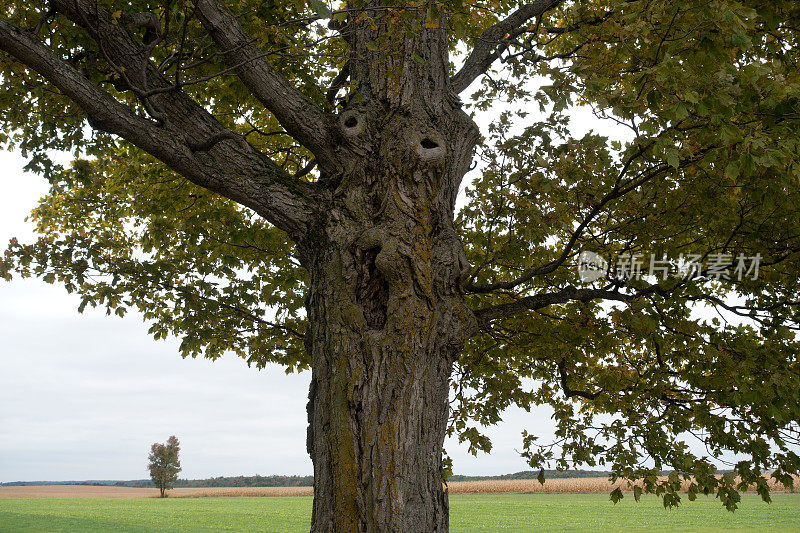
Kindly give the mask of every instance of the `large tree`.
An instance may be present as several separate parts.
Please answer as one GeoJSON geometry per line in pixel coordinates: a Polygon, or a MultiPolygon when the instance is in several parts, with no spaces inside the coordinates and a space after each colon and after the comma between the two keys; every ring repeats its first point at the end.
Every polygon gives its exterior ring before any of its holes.
{"type": "Polygon", "coordinates": [[[798,5],[792,1],[712,0],[677,2],[634,0],[437,1],[169,0],[4,0],[0,9],[1,141],[31,158],[28,168],[45,176],[53,187],[33,213],[41,237],[33,244],[10,243],[0,273],[42,276],[80,294],[83,303],[122,315],[131,308],[142,312],[154,337],[180,336],[183,355],[217,357],[230,350],[258,367],[274,361],[294,370],[310,368],[308,451],[313,459],[315,484],[312,531],[447,531],[448,517],[442,448],[446,433],[455,433],[475,451],[491,447],[480,428],[498,422],[506,406],[551,405],[558,440],[539,444],[534,431],[524,436],[524,452],[532,466],[602,465],[635,484],[635,494],[655,492],[674,505],[682,478],[691,479],[689,495],[712,492],[734,509],[741,483],[754,484],[766,500],[769,475],[788,484],[798,471],[800,268],[800,85],[798,5]],[[577,255],[586,249],[611,261],[599,276],[579,278],[577,255]],[[654,275],[630,276],[637,260],[660,267],[654,275]],[[595,130],[580,133],[574,117],[592,112],[595,130]],[[714,476],[719,458],[732,460],[735,475],[714,476]],[[706,445],[705,454],[688,445],[692,438],[706,445]],[[467,185],[464,205],[456,203],[462,183],[467,185]]]}

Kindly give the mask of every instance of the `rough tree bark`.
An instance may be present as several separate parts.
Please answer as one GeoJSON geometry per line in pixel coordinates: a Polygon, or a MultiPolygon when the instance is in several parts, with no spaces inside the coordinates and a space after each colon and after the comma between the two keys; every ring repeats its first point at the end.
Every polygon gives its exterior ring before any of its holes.
{"type": "Polygon", "coordinates": [[[343,134],[342,148],[344,171],[336,177],[325,211],[326,215],[304,245],[311,277],[307,305],[311,326],[307,341],[313,372],[309,401],[308,449],[314,463],[315,489],[312,531],[446,531],[448,527],[447,498],[442,486],[442,448],[448,416],[449,379],[453,362],[474,329],[474,317],[466,305],[460,285],[470,270],[453,224],[455,198],[478,138],[477,128],[448,92],[447,38],[443,29],[430,29],[411,37],[392,37],[386,12],[377,12],[375,24],[354,24],[343,31],[353,51],[349,69],[366,103],[349,105],[339,118],[343,134]],[[366,45],[389,35],[389,43],[381,58],[366,45]]]}
{"type": "Polygon", "coordinates": [[[324,206],[326,215],[301,246],[311,276],[307,305],[311,326],[307,341],[313,372],[309,401],[308,449],[314,463],[315,489],[312,531],[446,531],[448,527],[447,498],[442,485],[442,448],[448,417],[449,376],[455,359],[474,330],[475,319],[464,300],[461,284],[470,271],[453,223],[455,197],[478,138],[477,128],[447,91],[447,52],[444,30],[432,30],[402,42],[403,54],[376,65],[375,54],[364,46],[386,30],[366,25],[349,29],[349,42],[355,51],[350,68],[367,103],[350,105],[340,116],[344,168],[324,206]],[[425,61],[411,60],[410,51],[425,61]]]}
{"type": "Polygon", "coordinates": [[[429,119],[405,113],[391,114],[379,106],[348,111],[341,117],[356,146],[370,147],[343,178],[347,183],[329,198],[326,217],[309,237],[305,253],[311,280],[306,304],[311,326],[307,340],[313,372],[309,403],[308,450],[314,462],[315,484],[313,531],[447,531],[447,502],[442,486],[442,447],[448,416],[448,385],[452,364],[473,329],[475,319],[465,303],[459,284],[468,269],[462,248],[453,227],[453,199],[469,158],[464,156],[476,139],[474,128],[456,107],[439,117],[438,128],[433,128],[429,119]]]}

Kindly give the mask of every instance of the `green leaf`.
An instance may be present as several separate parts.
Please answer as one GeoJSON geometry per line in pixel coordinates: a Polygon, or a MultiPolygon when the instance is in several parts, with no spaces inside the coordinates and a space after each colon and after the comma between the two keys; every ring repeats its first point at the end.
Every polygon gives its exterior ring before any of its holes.
{"type": "Polygon", "coordinates": [[[678,170],[680,163],[680,159],[677,150],[670,150],[666,155],[666,160],[669,165],[674,168],[678,170]]]}
{"type": "Polygon", "coordinates": [[[679,101],[675,105],[673,108],[673,118],[676,120],[681,120],[685,118],[689,115],[689,111],[687,107],[684,103],[679,101]]]}
{"type": "Polygon", "coordinates": [[[725,176],[731,179],[736,179],[739,174],[739,167],[736,161],[731,160],[725,168],[725,176]]]}
{"type": "Polygon", "coordinates": [[[312,11],[322,18],[326,19],[332,17],[332,12],[328,6],[327,3],[322,0],[312,0],[311,5],[312,11]]]}

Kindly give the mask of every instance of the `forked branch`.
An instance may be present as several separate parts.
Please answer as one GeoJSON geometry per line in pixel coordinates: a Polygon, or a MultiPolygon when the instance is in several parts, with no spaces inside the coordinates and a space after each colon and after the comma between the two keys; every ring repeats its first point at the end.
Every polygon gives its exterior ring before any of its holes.
{"type": "Polygon", "coordinates": [[[485,324],[497,319],[512,316],[528,311],[541,309],[553,305],[567,303],[573,301],[586,302],[597,299],[612,301],[628,302],[649,295],[658,293],[666,294],[668,290],[657,284],[653,284],[629,293],[623,293],[613,289],[577,288],[570,286],[555,292],[537,294],[524,297],[514,301],[489,307],[475,311],[475,316],[485,324]]]}
{"type": "Polygon", "coordinates": [[[523,5],[506,18],[490,27],[482,34],[462,67],[450,80],[451,91],[456,94],[463,92],[474,80],[484,74],[499,57],[512,40],[526,31],[525,26],[532,20],[541,16],[564,2],[564,0],[537,0],[531,3],[523,5]]]}
{"type": "MultiPolygon", "coordinates": [[[[170,95],[170,103],[176,104],[176,109],[167,108],[166,114],[177,121],[160,124],[140,116],[94,84],[30,33],[0,19],[0,49],[41,76],[81,108],[86,114],[90,125],[98,130],[119,136],[158,159],[175,171],[197,185],[218,193],[252,209],[295,238],[301,238],[312,216],[314,203],[310,199],[311,187],[295,180],[270,161],[250,148],[228,141],[228,145],[202,157],[191,150],[185,131],[192,127],[211,136],[227,131],[213,117],[184,95],[170,95]]],[[[56,0],[67,4],[70,0],[56,0]]]]}
{"type": "Polygon", "coordinates": [[[251,92],[277,119],[289,134],[312,152],[323,167],[337,168],[336,158],[332,148],[331,138],[333,130],[334,118],[319,108],[276,70],[261,51],[253,44],[254,40],[246,34],[232,13],[215,0],[198,0],[197,5],[197,12],[201,22],[208,31],[216,44],[225,54],[228,64],[232,66],[240,79],[251,92]]]}

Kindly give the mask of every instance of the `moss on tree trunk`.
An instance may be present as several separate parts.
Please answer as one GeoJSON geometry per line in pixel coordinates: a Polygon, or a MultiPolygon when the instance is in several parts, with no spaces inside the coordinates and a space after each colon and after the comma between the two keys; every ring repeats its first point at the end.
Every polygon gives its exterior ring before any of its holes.
{"type": "Polygon", "coordinates": [[[345,132],[352,131],[349,147],[356,153],[367,146],[343,179],[342,194],[331,196],[327,218],[304,246],[303,254],[311,276],[306,306],[310,321],[307,344],[313,371],[308,410],[309,414],[308,449],[314,463],[315,489],[312,531],[446,531],[448,527],[448,499],[442,485],[442,448],[448,417],[448,388],[452,365],[474,328],[474,317],[466,305],[460,286],[468,267],[453,225],[453,208],[457,187],[470,160],[475,137],[473,123],[455,107],[440,117],[409,113],[386,116],[378,108],[353,108],[341,116],[345,132]],[[433,118],[446,128],[433,128],[433,118]]]}

